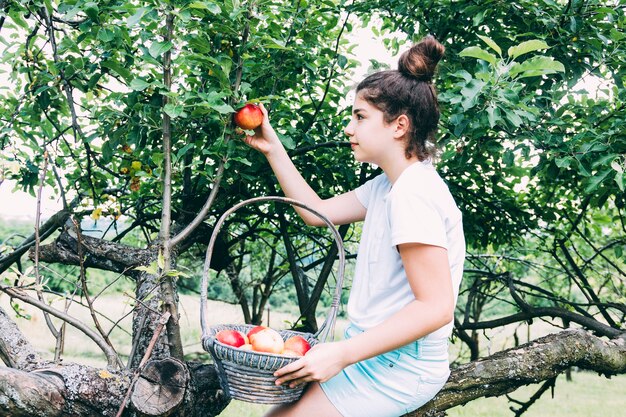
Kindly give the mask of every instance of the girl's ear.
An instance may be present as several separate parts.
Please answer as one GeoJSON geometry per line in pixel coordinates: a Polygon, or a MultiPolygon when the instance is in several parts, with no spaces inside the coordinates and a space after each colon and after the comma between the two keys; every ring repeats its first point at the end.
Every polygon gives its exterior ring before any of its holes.
{"type": "Polygon", "coordinates": [[[395,120],[395,124],[394,137],[397,139],[403,138],[408,132],[410,128],[410,122],[408,116],[402,114],[395,120]]]}

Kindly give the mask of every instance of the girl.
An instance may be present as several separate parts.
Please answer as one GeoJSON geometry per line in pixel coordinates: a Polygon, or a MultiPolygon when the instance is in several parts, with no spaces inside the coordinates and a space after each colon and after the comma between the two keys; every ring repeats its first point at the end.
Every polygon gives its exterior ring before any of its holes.
{"type": "MultiPolygon", "coordinates": [[[[399,416],[418,408],[434,397],[447,380],[449,373],[447,340],[451,333],[454,308],[461,278],[465,252],[461,215],[446,186],[433,167],[435,133],[439,118],[438,102],[431,80],[445,48],[431,36],[414,45],[399,58],[398,70],[382,71],[369,76],[357,86],[351,121],[345,129],[356,160],[377,165],[385,172],[352,191],[324,200],[320,199],[295,168],[269,122],[267,112],[263,107],[264,120],[253,136],[247,136],[243,141],[266,156],[286,196],[299,200],[325,215],[336,224],[364,221],[352,287],[347,307],[350,324],[342,341],[317,345],[299,360],[276,371],[277,384],[294,385],[311,382],[299,401],[272,409],[265,417],[386,417],[399,416]]],[[[325,226],[318,218],[301,209],[295,208],[308,225],[325,226]]]]}

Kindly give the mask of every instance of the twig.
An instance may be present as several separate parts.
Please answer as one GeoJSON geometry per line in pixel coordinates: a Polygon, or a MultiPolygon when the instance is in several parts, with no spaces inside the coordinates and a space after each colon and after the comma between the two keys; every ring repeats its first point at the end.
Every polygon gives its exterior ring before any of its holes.
{"type": "MultiPolygon", "coordinates": [[[[35,236],[35,246],[34,269],[36,283],[36,287],[35,287],[38,299],[42,302],[44,302],[43,293],[41,287],[41,277],[39,271],[39,250],[40,242],[39,227],[41,215],[41,205],[42,191],[44,184],[48,163],[48,152],[44,150],[44,165],[40,177],[40,181],[37,194],[36,214],[35,221],[35,228],[34,232],[35,236]]],[[[46,323],[50,331],[57,341],[60,335],[51,320],[49,314],[44,311],[43,312],[46,323]]]]}
{"type": "Polygon", "coordinates": [[[521,406],[520,408],[509,407],[511,411],[515,412],[515,417],[519,417],[529,409],[543,394],[546,391],[550,388],[554,390],[556,379],[555,377],[549,379],[540,387],[536,393],[532,395],[528,401],[524,402],[514,399],[508,395],[505,396],[512,402],[517,404],[521,406]]]}
{"type": "Polygon", "coordinates": [[[153,349],[164,327],[169,320],[171,314],[166,310],[161,317],[150,342],[144,355],[132,379],[128,389],[124,398],[116,415],[116,417],[120,417],[122,414],[130,396],[133,388],[139,377],[141,372],[147,361],[151,355],[153,349]]]}
{"type": "Polygon", "coordinates": [[[88,308],[94,324],[99,333],[114,352],[116,351],[108,336],[108,333],[104,331],[99,321],[94,307],[92,298],[89,294],[87,283],[84,259],[84,246],[82,240],[82,235],[80,226],[74,218],[71,218],[76,231],[77,247],[77,253],[79,258],[80,268],[80,278],[82,290],[82,293],[86,300],[88,305],[88,308]]]}

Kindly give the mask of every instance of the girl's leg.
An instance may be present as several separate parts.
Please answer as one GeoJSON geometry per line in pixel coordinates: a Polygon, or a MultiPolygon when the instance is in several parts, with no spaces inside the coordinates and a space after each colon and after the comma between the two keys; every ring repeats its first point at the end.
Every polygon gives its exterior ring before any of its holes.
{"type": "Polygon", "coordinates": [[[327,417],[343,417],[328,399],[317,382],[309,384],[301,398],[296,402],[288,404],[280,405],[271,409],[264,417],[318,417],[322,416],[327,417]]]}

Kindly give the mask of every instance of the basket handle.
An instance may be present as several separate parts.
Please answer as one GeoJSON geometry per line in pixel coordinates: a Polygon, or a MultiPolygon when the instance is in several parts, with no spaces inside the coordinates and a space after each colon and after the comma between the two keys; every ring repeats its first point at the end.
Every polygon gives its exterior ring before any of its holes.
{"type": "Polygon", "coordinates": [[[341,236],[334,225],[327,217],[297,200],[289,198],[277,196],[264,196],[262,197],[257,197],[242,201],[223,213],[216,224],[210,239],[207,249],[203,272],[201,288],[201,293],[200,316],[203,341],[210,336],[208,332],[209,328],[207,320],[208,310],[207,300],[208,296],[208,277],[213,249],[220,229],[228,216],[243,206],[255,203],[273,201],[300,207],[321,218],[331,231],[338,247],[339,263],[338,280],[328,316],[315,335],[317,339],[323,342],[329,338],[329,334],[332,341],[341,296],[345,267],[345,254],[341,236]]]}

